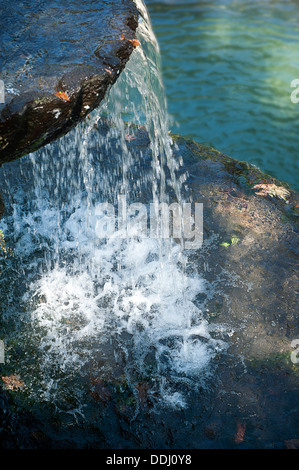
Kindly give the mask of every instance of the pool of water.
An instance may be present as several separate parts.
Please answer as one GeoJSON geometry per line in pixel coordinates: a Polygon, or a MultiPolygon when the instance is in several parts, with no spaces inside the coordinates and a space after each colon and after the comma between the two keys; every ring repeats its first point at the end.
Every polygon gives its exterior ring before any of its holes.
{"type": "Polygon", "coordinates": [[[160,44],[164,82],[168,101],[168,108],[173,120],[171,130],[201,142],[211,144],[232,157],[252,163],[298,190],[298,146],[299,104],[292,103],[290,96],[294,89],[290,87],[292,80],[299,78],[299,57],[298,53],[299,27],[298,21],[299,5],[296,0],[249,0],[189,0],[185,2],[178,0],[146,0],[154,31],[160,44]]]}

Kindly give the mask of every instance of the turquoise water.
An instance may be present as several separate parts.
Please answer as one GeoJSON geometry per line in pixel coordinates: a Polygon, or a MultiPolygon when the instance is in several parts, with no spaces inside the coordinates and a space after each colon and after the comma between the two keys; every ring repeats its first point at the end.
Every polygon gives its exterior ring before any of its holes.
{"type": "Polygon", "coordinates": [[[162,58],[163,77],[167,96],[169,112],[172,119],[171,130],[193,138],[199,142],[209,144],[237,159],[252,163],[298,190],[299,116],[299,105],[291,102],[290,96],[293,90],[291,81],[299,77],[299,2],[290,0],[217,0],[209,1],[199,0],[186,2],[171,0],[164,1],[146,0],[154,31],[159,41],[162,58]]]}

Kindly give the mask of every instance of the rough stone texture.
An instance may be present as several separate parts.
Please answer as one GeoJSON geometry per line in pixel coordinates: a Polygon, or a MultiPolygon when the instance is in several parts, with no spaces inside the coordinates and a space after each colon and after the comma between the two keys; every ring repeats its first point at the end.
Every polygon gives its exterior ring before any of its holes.
{"type": "Polygon", "coordinates": [[[232,322],[238,332],[231,338],[232,347],[237,353],[253,360],[264,360],[279,354],[289,354],[291,340],[299,334],[298,327],[296,293],[296,271],[299,241],[298,226],[298,195],[286,185],[249,164],[235,160],[214,149],[177,137],[175,141],[189,173],[188,182],[194,201],[203,202],[204,212],[204,247],[196,254],[196,262],[198,269],[211,285],[219,283],[212,300],[206,301],[206,306],[211,315],[211,320],[219,322],[232,322]],[[270,191],[262,194],[260,184],[270,191]]]}
{"type": "Polygon", "coordinates": [[[132,0],[69,0],[65,2],[36,0],[29,2],[2,0],[0,7],[0,14],[3,21],[0,33],[0,77],[5,83],[5,104],[0,104],[0,164],[13,160],[33,151],[66,133],[78,122],[99,105],[109,86],[115,82],[133,50],[131,41],[120,39],[122,34],[128,39],[135,38],[135,32],[138,22],[138,12],[132,0]],[[65,101],[54,95],[58,92],[66,92],[71,101],[65,101]]]}

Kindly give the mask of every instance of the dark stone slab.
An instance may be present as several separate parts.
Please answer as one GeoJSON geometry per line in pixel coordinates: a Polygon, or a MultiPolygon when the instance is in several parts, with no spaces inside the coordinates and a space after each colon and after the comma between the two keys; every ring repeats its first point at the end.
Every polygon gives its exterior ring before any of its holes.
{"type": "Polygon", "coordinates": [[[213,300],[206,301],[207,314],[213,322],[226,322],[230,319],[238,331],[237,335],[232,337],[232,348],[237,355],[241,353],[251,361],[267,361],[281,354],[286,361],[291,350],[290,342],[299,335],[298,327],[296,293],[296,269],[298,257],[299,238],[298,225],[298,194],[287,185],[268,175],[246,162],[235,160],[214,149],[176,136],[177,151],[184,159],[184,168],[189,174],[187,182],[194,201],[203,203],[204,211],[204,241],[202,249],[190,255],[207,281],[212,284],[218,279],[222,279],[213,300]]]}
{"type": "Polygon", "coordinates": [[[36,0],[30,2],[2,0],[0,6],[0,14],[3,23],[0,32],[0,78],[5,84],[5,104],[0,104],[0,164],[18,158],[27,153],[31,152],[66,133],[78,122],[99,105],[109,86],[115,82],[133,50],[131,41],[120,39],[122,34],[128,39],[135,38],[135,32],[138,22],[138,12],[132,0],[69,0],[62,2],[55,0],[46,1],[36,0]],[[67,101],[56,96],[56,92],[65,92],[71,100],[67,101]]]}

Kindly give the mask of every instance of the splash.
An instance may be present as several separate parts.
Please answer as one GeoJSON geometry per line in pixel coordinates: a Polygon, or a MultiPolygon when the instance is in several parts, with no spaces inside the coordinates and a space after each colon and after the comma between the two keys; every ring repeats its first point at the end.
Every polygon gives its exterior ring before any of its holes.
{"type": "MultiPolygon", "coordinates": [[[[159,49],[144,6],[138,3],[142,15],[137,33],[142,46],[134,50],[126,68],[100,107],[84,122],[62,139],[23,159],[21,165],[11,166],[6,175],[9,184],[17,177],[20,190],[11,199],[12,212],[1,224],[14,246],[14,259],[4,273],[11,285],[1,287],[13,293],[14,299],[2,304],[7,325],[13,320],[15,327],[9,335],[12,341],[22,341],[23,353],[17,365],[33,398],[38,401],[51,401],[59,409],[72,396],[73,408],[82,409],[85,383],[96,377],[109,382],[125,381],[132,386],[141,380],[149,382],[153,401],[175,408],[187,406],[186,397],[177,387],[183,383],[196,386],[217,355],[225,349],[225,343],[216,336],[222,327],[210,325],[195,303],[196,296],[205,289],[204,280],[195,272],[191,274],[187,268],[187,258],[180,244],[171,239],[141,237],[136,223],[125,230],[121,229],[105,239],[99,237],[96,229],[99,218],[98,205],[104,203],[116,204],[121,195],[129,201],[147,205],[151,202],[169,202],[171,198],[182,204],[182,189],[186,176],[182,170],[182,159],[173,155],[173,143],[168,132],[167,110],[160,70],[159,49]]],[[[115,222],[119,225],[119,213],[115,222]]]]}

